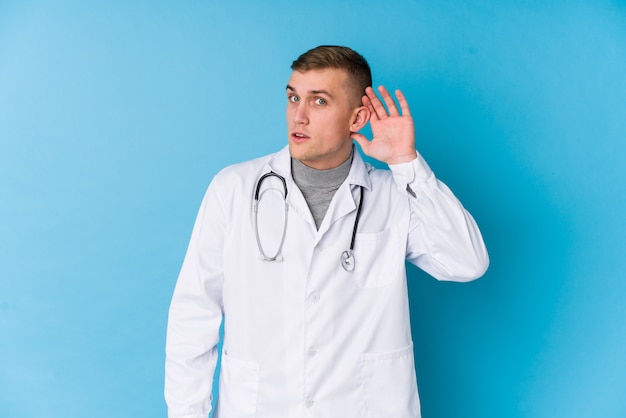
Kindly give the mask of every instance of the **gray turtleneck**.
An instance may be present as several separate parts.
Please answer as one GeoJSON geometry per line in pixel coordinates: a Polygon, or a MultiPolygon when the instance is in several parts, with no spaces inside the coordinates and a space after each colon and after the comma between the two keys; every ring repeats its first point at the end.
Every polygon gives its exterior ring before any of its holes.
{"type": "Polygon", "coordinates": [[[301,191],[308,205],[318,230],[336,191],[348,176],[351,167],[352,159],[352,155],[346,161],[339,166],[335,168],[324,170],[318,170],[307,166],[301,162],[292,158],[291,160],[292,174],[294,181],[301,191]]]}

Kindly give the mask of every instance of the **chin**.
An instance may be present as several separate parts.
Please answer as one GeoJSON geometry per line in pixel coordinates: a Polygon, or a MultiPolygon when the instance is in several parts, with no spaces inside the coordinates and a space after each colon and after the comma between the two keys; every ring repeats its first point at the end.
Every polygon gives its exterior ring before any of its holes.
{"type": "Polygon", "coordinates": [[[306,152],[301,145],[292,143],[290,140],[289,145],[289,150],[291,157],[297,160],[301,160],[306,157],[306,152]]]}

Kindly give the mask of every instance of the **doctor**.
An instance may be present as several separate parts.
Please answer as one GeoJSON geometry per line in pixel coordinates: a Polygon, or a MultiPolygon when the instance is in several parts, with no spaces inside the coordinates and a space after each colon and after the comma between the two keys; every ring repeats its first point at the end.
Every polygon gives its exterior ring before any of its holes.
{"type": "Polygon", "coordinates": [[[399,107],[385,88],[372,91],[370,68],[363,57],[347,47],[321,46],[302,54],[292,65],[292,73],[286,88],[288,146],[274,154],[225,168],[213,178],[201,206],[172,299],[167,333],[165,394],[170,418],[206,418],[211,409],[211,392],[218,356],[219,325],[225,321],[216,417],[295,418],[299,417],[350,418],[420,418],[406,284],[405,259],[441,280],[468,281],[483,275],[489,259],[477,225],[450,190],[438,180],[415,148],[414,126],[406,99],[398,89],[395,93],[399,107]],[[353,146],[354,139],[367,155],[388,164],[391,170],[376,170],[364,162],[353,146]],[[373,136],[371,140],[358,133],[369,121],[373,136]]]}

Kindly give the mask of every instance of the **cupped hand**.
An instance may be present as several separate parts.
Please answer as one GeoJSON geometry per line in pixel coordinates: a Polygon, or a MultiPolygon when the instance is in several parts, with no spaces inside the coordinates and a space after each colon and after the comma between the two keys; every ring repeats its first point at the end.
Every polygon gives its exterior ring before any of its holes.
{"type": "Polygon", "coordinates": [[[400,107],[400,112],[394,100],[384,86],[380,86],[378,90],[387,108],[387,110],[372,88],[368,87],[362,99],[362,104],[370,110],[370,122],[373,138],[370,140],[360,133],[354,133],[350,136],[358,143],[366,155],[391,165],[412,161],[418,156],[415,147],[415,134],[414,125],[406,99],[400,90],[396,90],[395,94],[400,107]]]}

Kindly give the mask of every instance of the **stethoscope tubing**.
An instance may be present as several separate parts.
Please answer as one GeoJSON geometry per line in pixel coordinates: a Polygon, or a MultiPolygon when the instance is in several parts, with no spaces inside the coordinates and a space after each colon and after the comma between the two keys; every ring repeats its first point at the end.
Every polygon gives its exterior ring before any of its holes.
{"type": "Polygon", "coordinates": [[[282,255],[281,255],[286,235],[288,215],[287,217],[288,205],[286,199],[288,191],[286,184],[286,180],[278,174],[271,171],[261,176],[257,182],[257,184],[254,196],[254,223],[255,235],[259,252],[260,252],[259,257],[266,261],[282,261],[283,259],[282,255]],[[277,177],[282,181],[284,193],[283,196],[285,208],[285,213],[281,239],[279,246],[274,256],[268,257],[264,251],[260,240],[258,224],[258,204],[261,196],[260,189],[263,181],[270,176],[277,177]]]}
{"type": "MultiPolygon", "coordinates": [[[[254,202],[253,206],[254,214],[253,220],[256,240],[259,251],[259,258],[265,261],[283,261],[282,250],[286,237],[288,204],[286,199],[288,191],[285,178],[277,173],[270,171],[259,178],[256,185],[254,196],[254,202]],[[258,205],[262,194],[260,191],[262,182],[269,177],[276,177],[280,179],[282,183],[284,192],[283,196],[285,207],[285,213],[281,240],[275,255],[270,257],[264,251],[260,240],[258,224],[258,205]]],[[[360,193],[359,202],[353,228],[349,249],[342,252],[340,261],[343,268],[348,272],[354,270],[355,264],[355,259],[353,253],[357,231],[362,209],[364,196],[364,188],[360,185],[360,193]]]]}
{"type": "Polygon", "coordinates": [[[355,267],[355,258],[353,253],[355,242],[356,235],[360,218],[363,202],[364,190],[362,186],[360,188],[360,194],[359,203],[353,227],[352,235],[349,250],[343,251],[340,260],[341,264],[345,271],[353,271],[355,267]]]}

